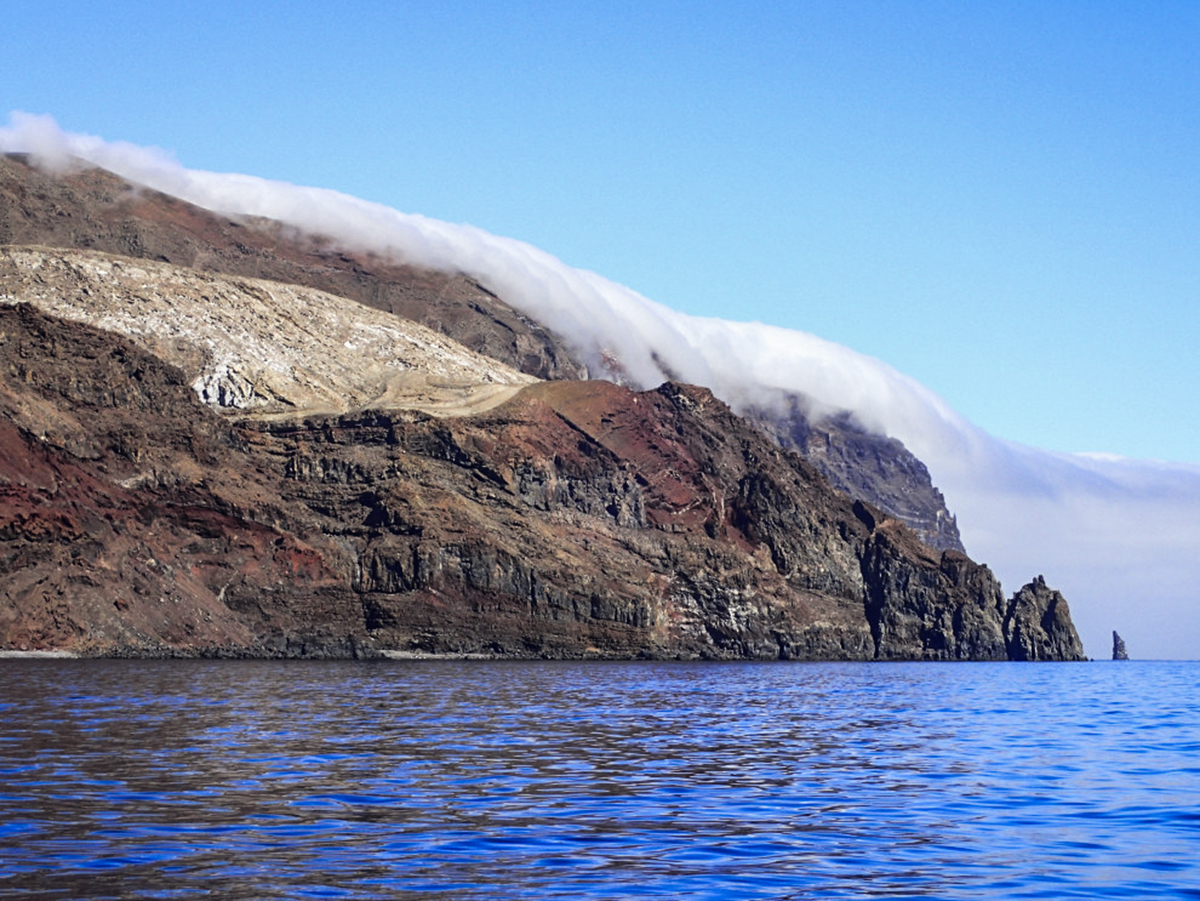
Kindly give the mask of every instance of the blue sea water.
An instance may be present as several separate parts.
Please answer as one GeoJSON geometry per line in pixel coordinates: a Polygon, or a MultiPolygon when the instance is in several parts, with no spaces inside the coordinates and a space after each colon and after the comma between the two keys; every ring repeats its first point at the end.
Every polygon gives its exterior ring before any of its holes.
{"type": "Polygon", "coordinates": [[[1200,898],[1200,664],[1139,662],[1071,664],[828,664],[532,663],[397,661],[372,663],[24,660],[0,660],[0,897],[109,898],[657,898],[736,899],[871,898],[1200,898]]]}

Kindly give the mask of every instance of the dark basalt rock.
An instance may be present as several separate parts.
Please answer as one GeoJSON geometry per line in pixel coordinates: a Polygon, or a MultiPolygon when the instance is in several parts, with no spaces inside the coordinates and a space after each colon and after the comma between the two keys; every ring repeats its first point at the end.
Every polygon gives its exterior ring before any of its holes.
{"type": "Polygon", "coordinates": [[[1114,629],[1113,634],[1113,642],[1112,659],[1115,661],[1129,659],[1125,643],[1119,634],[1114,629]]]}
{"type": "Polygon", "coordinates": [[[1060,593],[1048,587],[1040,574],[1036,579],[1026,585],[1010,599],[1004,617],[1004,633],[1009,657],[1014,660],[1085,660],[1082,644],[1071,621],[1067,602],[1060,593]]]}
{"type": "Polygon", "coordinates": [[[934,549],[965,552],[954,515],[948,510],[943,494],[934,486],[928,468],[898,440],[874,434],[858,425],[848,412],[814,418],[806,412],[808,405],[800,395],[788,394],[770,408],[752,407],[739,412],[785,447],[797,450],[824,475],[835,489],[865,501],[907,524],[920,539],[934,549]]]}

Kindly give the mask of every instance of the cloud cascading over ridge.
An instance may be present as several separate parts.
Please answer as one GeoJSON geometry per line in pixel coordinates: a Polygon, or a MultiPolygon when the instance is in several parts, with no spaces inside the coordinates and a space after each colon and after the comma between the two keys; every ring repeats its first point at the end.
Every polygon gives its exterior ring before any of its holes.
{"type": "Polygon", "coordinates": [[[9,127],[0,129],[0,151],[29,153],[44,166],[60,172],[81,160],[218,213],[267,217],[327,238],[349,249],[370,251],[416,265],[466,273],[566,339],[594,372],[602,372],[604,359],[616,359],[629,382],[649,388],[669,377],[706,386],[736,408],[776,403],[781,392],[800,392],[813,400],[814,410],[851,410],[865,427],[903,441],[927,466],[958,519],[964,542],[973,556],[991,565],[1010,592],[1039,572],[1067,596],[1089,654],[1106,657],[1111,629],[1120,630],[1134,656],[1196,658],[1200,648],[1200,465],[1165,464],[1092,455],[1054,454],[1012,444],[978,430],[932,392],[882,362],[806,333],[763,324],[693,317],[669,309],[596,274],[571,267],[531,245],[473,228],[410,214],[325,189],[301,187],[250,176],[188,170],[163,151],[61,131],[51,117],[13,113],[9,127]]]}

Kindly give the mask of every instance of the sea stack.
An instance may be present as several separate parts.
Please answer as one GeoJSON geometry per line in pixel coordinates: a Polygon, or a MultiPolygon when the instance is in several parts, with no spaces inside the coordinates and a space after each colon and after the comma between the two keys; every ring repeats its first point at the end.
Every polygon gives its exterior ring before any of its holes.
{"type": "Polygon", "coordinates": [[[1124,641],[1114,629],[1113,634],[1113,643],[1112,660],[1127,660],[1129,659],[1124,641]]]}

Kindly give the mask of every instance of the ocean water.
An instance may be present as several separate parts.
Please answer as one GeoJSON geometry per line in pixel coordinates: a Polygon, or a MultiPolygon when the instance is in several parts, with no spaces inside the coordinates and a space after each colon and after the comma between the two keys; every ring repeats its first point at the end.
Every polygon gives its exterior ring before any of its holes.
{"type": "Polygon", "coordinates": [[[827,664],[533,663],[396,661],[369,663],[25,660],[0,660],[0,897],[109,898],[694,898],[699,899],[910,898],[1200,898],[1200,663],[980,664],[827,664]]]}

